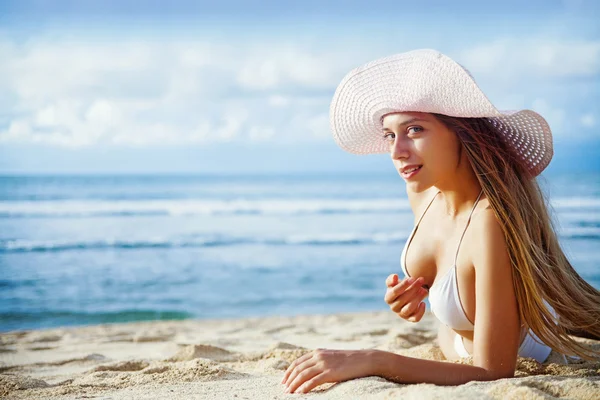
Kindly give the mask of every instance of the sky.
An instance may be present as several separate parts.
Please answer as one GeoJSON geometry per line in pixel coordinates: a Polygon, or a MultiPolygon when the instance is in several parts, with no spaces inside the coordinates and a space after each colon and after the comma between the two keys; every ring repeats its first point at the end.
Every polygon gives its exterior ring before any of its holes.
{"type": "Polygon", "coordinates": [[[0,174],[211,173],[272,173],[394,171],[388,155],[355,156],[336,147],[329,129],[329,103],[338,84],[348,71],[376,58],[419,48],[435,48],[467,67],[487,96],[500,110],[533,109],[545,117],[553,130],[555,153],[549,171],[600,171],[600,2],[582,0],[556,1],[548,0],[488,2],[472,1],[284,1],[67,1],[0,1],[0,174]]]}

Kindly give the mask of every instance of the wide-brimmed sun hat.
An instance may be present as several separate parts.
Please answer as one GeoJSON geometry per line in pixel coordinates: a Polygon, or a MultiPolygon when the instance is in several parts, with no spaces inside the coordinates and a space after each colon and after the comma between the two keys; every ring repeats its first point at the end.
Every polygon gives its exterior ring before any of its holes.
{"type": "Polygon", "coordinates": [[[335,141],[343,149],[354,154],[389,153],[389,144],[383,137],[382,116],[395,112],[421,112],[441,114],[454,117],[487,118],[499,132],[534,177],[540,174],[549,163],[553,155],[552,135],[549,125],[542,116],[532,110],[510,111],[499,111],[484,94],[466,69],[446,55],[432,49],[420,49],[378,59],[350,71],[337,87],[330,108],[330,123],[335,141]]]}

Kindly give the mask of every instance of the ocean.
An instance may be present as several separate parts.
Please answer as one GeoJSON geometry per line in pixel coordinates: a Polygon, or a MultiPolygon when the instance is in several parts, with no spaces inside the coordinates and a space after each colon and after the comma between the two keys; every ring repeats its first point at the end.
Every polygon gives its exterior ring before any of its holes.
{"type": "MultiPolygon", "coordinates": [[[[400,253],[414,222],[402,178],[393,174],[334,175],[184,176],[0,176],[0,331],[160,319],[216,318],[344,312],[390,309],[384,302],[385,278],[391,273],[402,275],[399,263],[400,253]]],[[[594,286],[600,289],[600,173],[545,176],[542,184],[550,196],[562,245],[577,271],[594,286]]]]}

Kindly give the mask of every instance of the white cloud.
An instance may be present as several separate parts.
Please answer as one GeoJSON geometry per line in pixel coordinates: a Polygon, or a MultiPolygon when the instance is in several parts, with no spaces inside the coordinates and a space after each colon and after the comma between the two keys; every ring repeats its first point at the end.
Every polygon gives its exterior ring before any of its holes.
{"type": "Polygon", "coordinates": [[[536,36],[519,38],[508,37],[469,47],[458,53],[456,59],[470,71],[481,88],[497,107],[502,110],[512,110],[530,108],[539,113],[547,120],[555,136],[570,135],[590,135],[589,131],[574,128],[573,122],[588,127],[595,122],[591,116],[581,118],[579,108],[586,104],[598,102],[598,91],[594,89],[600,82],[600,40],[553,40],[536,36]]]}
{"type": "Polygon", "coordinates": [[[262,127],[254,126],[250,129],[249,136],[252,141],[265,141],[271,139],[275,134],[275,129],[272,127],[262,127]]]}
{"type": "Polygon", "coordinates": [[[582,126],[590,128],[594,127],[596,124],[596,120],[594,115],[590,113],[591,114],[586,114],[581,117],[580,122],[582,126]]]}
{"type": "Polygon", "coordinates": [[[458,58],[462,64],[466,66],[475,77],[482,76],[492,76],[498,79],[514,79],[547,78],[590,77],[600,74],[600,41],[586,41],[580,40],[566,41],[526,38],[506,38],[471,47],[461,52],[458,58]]]}
{"type": "Polygon", "coordinates": [[[119,120],[118,109],[109,101],[101,99],[94,102],[88,109],[85,114],[85,119],[91,123],[91,124],[103,126],[115,126],[119,120]]]}
{"type": "Polygon", "coordinates": [[[533,101],[531,108],[534,112],[535,111],[544,117],[548,123],[551,129],[554,133],[561,132],[564,126],[566,119],[566,112],[564,109],[551,105],[546,99],[538,98],[533,101]]]}
{"type": "Polygon", "coordinates": [[[18,139],[29,136],[32,129],[27,121],[19,120],[15,120],[10,123],[6,134],[10,138],[18,139]]]}
{"type": "Polygon", "coordinates": [[[226,141],[230,141],[236,138],[240,133],[245,124],[249,117],[249,112],[244,109],[238,108],[228,111],[224,117],[225,119],[222,125],[218,126],[215,130],[218,138],[226,141]]]}
{"type": "MultiPolygon", "coordinates": [[[[365,46],[311,47],[277,41],[256,43],[177,39],[173,38],[156,41],[136,39],[50,39],[39,36],[23,43],[0,38],[0,89],[3,120],[0,126],[0,142],[33,142],[75,147],[109,143],[135,146],[240,141],[322,141],[330,136],[328,116],[329,106],[336,85],[349,70],[370,59],[374,49],[365,46]]],[[[563,103],[546,94],[527,92],[528,85],[518,86],[519,91],[507,90],[506,82],[514,83],[534,76],[550,83],[569,78],[596,77],[600,76],[600,42],[502,39],[467,49],[456,58],[476,76],[489,77],[490,87],[503,95],[502,105],[510,109],[532,104],[548,119],[556,132],[563,127],[573,93],[565,90],[558,94],[563,103]]],[[[581,125],[596,124],[592,115],[581,119],[581,125]]]]}
{"type": "Polygon", "coordinates": [[[310,132],[316,137],[330,137],[330,121],[328,113],[324,113],[311,118],[307,122],[307,126],[310,132]]]}
{"type": "Polygon", "coordinates": [[[330,88],[338,83],[340,63],[336,63],[332,53],[321,55],[308,52],[300,52],[292,47],[279,47],[273,48],[256,48],[249,50],[251,55],[247,59],[237,75],[238,82],[242,87],[261,90],[272,89],[284,85],[293,85],[305,88],[330,88]]]}
{"type": "Polygon", "coordinates": [[[299,126],[282,128],[299,114],[310,117],[317,115],[327,108],[330,95],[323,96],[323,90],[333,90],[347,67],[334,62],[335,54],[330,51],[325,57],[297,46],[272,43],[259,48],[240,43],[233,44],[183,40],[159,41],[126,40],[118,41],[52,40],[40,38],[24,43],[18,43],[0,39],[0,92],[9,94],[10,102],[5,113],[10,120],[4,131],[0,126],[0,141],[49,143],[64,146],[88,146],[99,142],[131,145],[196,143],[239,140],[270,140],[276,131],[286,132],[290,136],[298,135],[299,126]]]}
{"type": "Polygon", "coordinates": [[[57,119],[55,107],[49,106],[40,110],[36,113],[34,121],[38,126],[43,127],[51,127],[57,125],[57,119]]]}
{"type": "Polygon", "coordinates": [[[287,106],[291,103],[289,97],[284,96],[280,95],[273,95],[268,98],[268,104],[274,107],[282,107],[282,108],[287,106]]]}
{"type": "Polygon", "coordinates": [[[577,124],[578,122],[580,126],[587,128],[592,128],[595,126],[596,122],[595,116],[591,113],[585,114],[578,117],[572,116],[563,108],[551,104],[547,99],[541,98],[536,98],[531,105],[531,109],[544,116],[551,128],[555,136],[561,135],[559,136],[569,135],[569,137],[577,136],[582,137],[589,134],[589,131],[578,129],[577,124]]]}

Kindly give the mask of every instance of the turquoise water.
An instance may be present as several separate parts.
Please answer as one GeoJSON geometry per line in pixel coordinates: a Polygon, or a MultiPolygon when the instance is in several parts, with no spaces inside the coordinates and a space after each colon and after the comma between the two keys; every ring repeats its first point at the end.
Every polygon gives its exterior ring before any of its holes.
{"type": "MultiPolygon", "coordinates": [[[[383,301],[385,277],[399,271],[399,256],[414,222],[401,177],[383,174],[358,176],[126,176],[67,177],[63,176],[0,177],[0,330],[6,330],[159,319],[212,318],[388,309],[383,301]]],[[[545,184],[558,220],[560,240],[577,271],[596,287],[600,287],[600,174],[548,176],[545,184]]]]}

